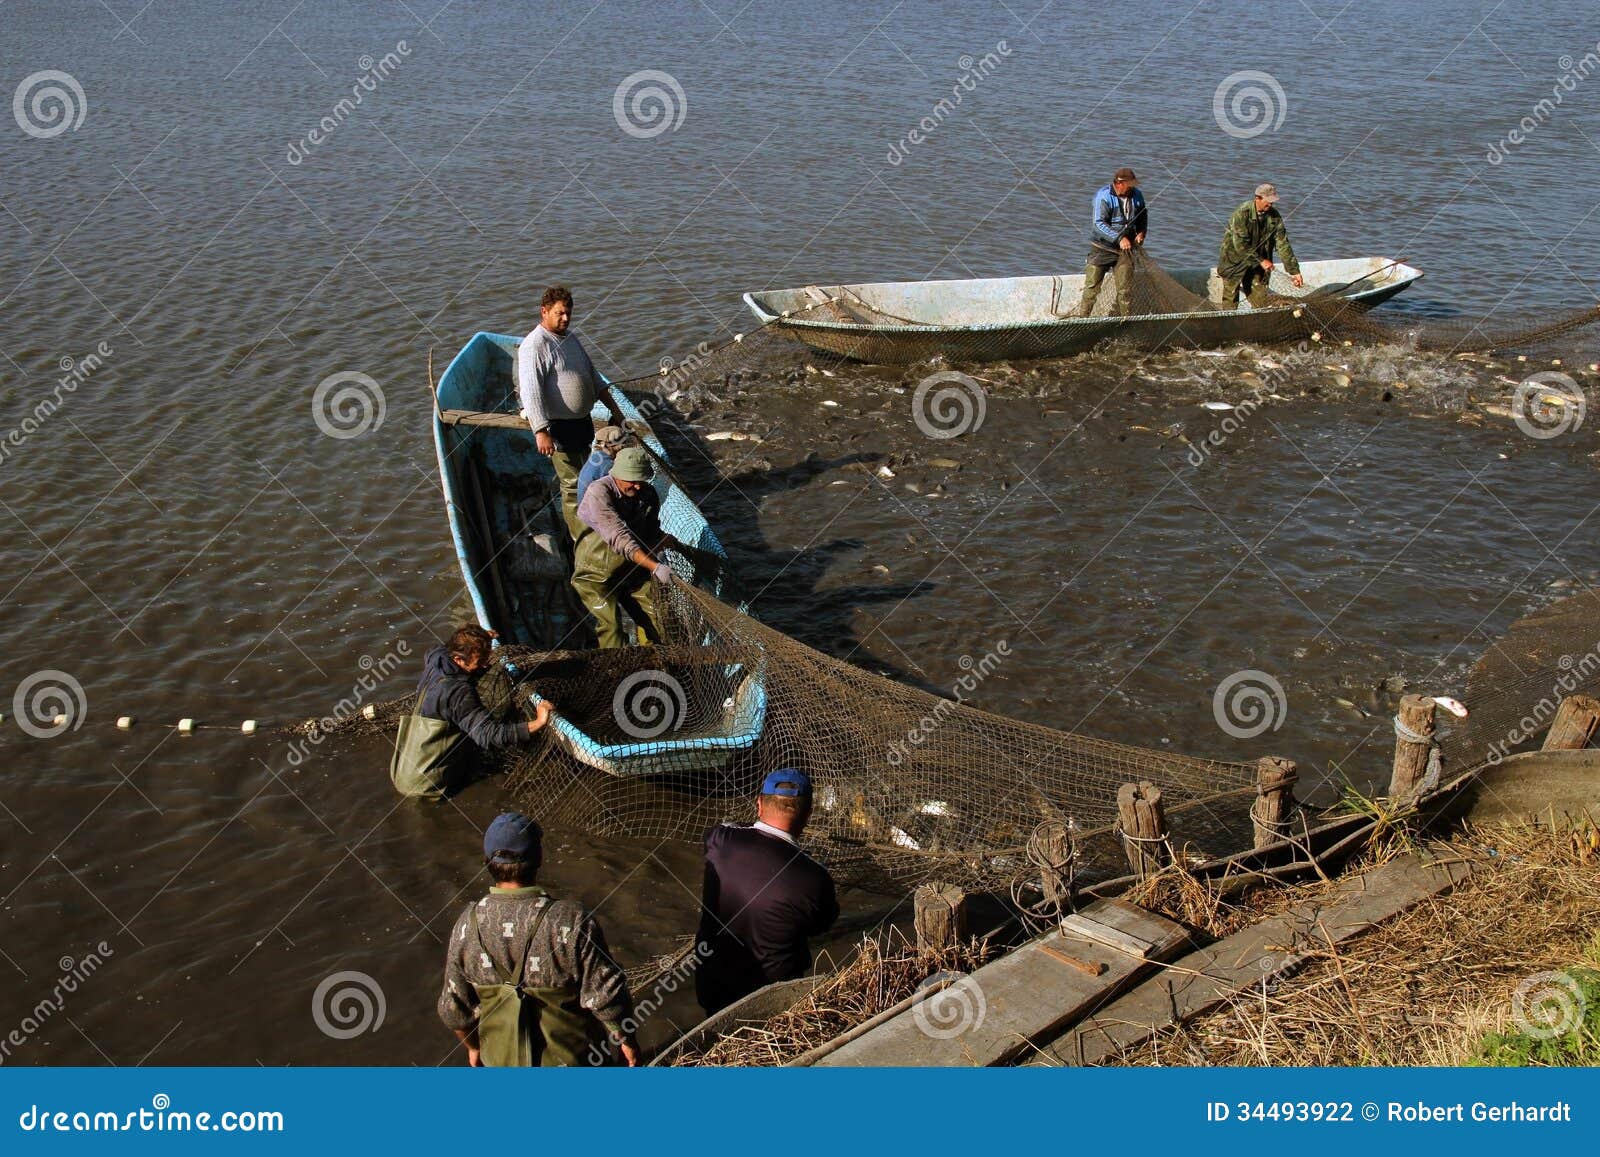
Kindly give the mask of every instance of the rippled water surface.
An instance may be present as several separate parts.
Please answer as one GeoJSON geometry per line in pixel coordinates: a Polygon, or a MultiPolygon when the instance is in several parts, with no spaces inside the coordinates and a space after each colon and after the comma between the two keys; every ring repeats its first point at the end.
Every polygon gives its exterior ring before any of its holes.
{"type": "MultiPolygon", "coordinates": [[[[0,1031],[18,1023],[92,952],[105,963],[8,1058],[28,1063],[458,1063],[433,1013],[444,934],[476,880],[478,830],[506,800],[493,781],[438,809],[395,806],[382,741],[334,741],[295,760],[282,736],[229,734],[242,718],[284,722],[325,712],[371,671],[402,660],[378,697],[405,694],[421,654],[464,610],[429,438],[428,375],[479,329],[525,333],[545,284],[571,285],[581,334],[602,369],[625,378],[749,327],[740,292],[820,282],[1072,272],[1082,260],[1087,199],[1118,164],[1135,165],[1152,208],[1151,251],[1170,267],[1211,262],[1225,215],[1259,179],[1277,182],[1301,259],[1388,253],[1428,273],[1387,312],[1520,313],[1593,304],[1600,97],[1581,82],[1497,164],[1486,157],[1596,44],[1589,20],[1480,4],[1284,5],[1246,30],[1229,6],[752,5],[221,5],[111,2],[7,5],[4,91],[30,93],[60,70],[76,127],[59,133],[27,103],[0,127],[0,568],[5,583],[0,701],[0,1031]],[[9,692],[52,670],[83,687],[83,727],[41,740],[18,728],[9,692]],[[345,970],[372,976],[385,1004],[382,1027],[339,1040],[312,1015],[318,984],[345,970]],[[331,437],[316,420],[316,387],[335,374],[365,374],[381,393],[381,423],[356,437],[331,437]],[[1238,70],[1271,72],[1265,131],[1223,131],[1214,98],[1238,70]],[[669,74],[670,128],[650,137],[613,104],[620,85],[644,69],[669,74]],[[987,53],[995,62],[944,111],[934,111],[987,53]],[[185,715],[222,726],[187,737],[165,726],[185,715]]],[[[1600,574],[1591,422],[1554,439],[1529,438],[1504,414],[1515,382],[1539,368],[1594,386],[1595,337],[1581,335],[1516,363],[1368,348],[1146,355],[1112,351],[1070,361],[971,368],[987,390],[985,422],[967,437],[934,444],[912,422],[910,392],[929,366],[767,375],[687,403],[669,443],[771,622],[829,654],[939,690],[1003,638],[1013,655],[978,693],[982,707],[1114,739],[1226,757],[1291,756],[1321,788],[1381,781],[1395,685],[1459,692],[1477,654],[1522,613],[1600,574]],[[1217,726],[1212,692],[1242,669],[1271,674],[1287,703],[1276,730],[1244,740],[1217,726]],[[1259,382],[1263,356],[1286,365],[1270,400],[1196,462],[1195,448],[1259,382]],[[730,429],[762,441],[705,440],[730,429]]],[[[672,949],[696,918],[696,849],[554,832],[549,882],[595,906],[626,964],[672,949]]],[[[645,1034],[658,1041],[692,1012],[680,996],[645,1034]]],[[[854,896],[858,916],[887,901],[854,896]]]]}

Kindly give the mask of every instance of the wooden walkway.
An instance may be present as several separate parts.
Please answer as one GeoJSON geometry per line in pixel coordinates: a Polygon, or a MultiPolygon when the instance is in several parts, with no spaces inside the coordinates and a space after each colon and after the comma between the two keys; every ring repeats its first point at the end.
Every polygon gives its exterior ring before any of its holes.
{"type": "Polygon", "coordinates": [[[1024,1063],[1079,1066],[1100,1064],[1148,1041],[1156,1033],[1213,1010],[1272,979],[1293,973],[1311,956],[1347,940],[1433,896],[1448,891],[1482,865],[1456,859],[1437,859],[1413,852],[1362,874],[1341,880],[1325,894],[1172,962],[1167,969],[1098,1010],[1024,1063]]]}
{"type": "Polygon", "coordinates": [[[1053,932],[1028,943],[815,1060],[816,1067],[861,1066],[985,1066],[1011,1064],[1037,1051],[1034,1042],[1046,1041],[1153,970],[1188,943],[1188,933],[1176,923],[1121,901],[1104,899],[1085,908],[1073,935],[1053,932]]]}

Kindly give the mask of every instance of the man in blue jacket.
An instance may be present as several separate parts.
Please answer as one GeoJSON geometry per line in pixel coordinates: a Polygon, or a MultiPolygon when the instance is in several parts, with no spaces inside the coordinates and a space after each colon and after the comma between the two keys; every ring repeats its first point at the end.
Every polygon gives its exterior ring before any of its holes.
{"type": "Polygon", "coordinates": [[[806,773],[789,767],[771,772],[762,784],[754,826],[720,824],[706,835],[702,912],[697,949],[702,958],[695,975],[697,999],[709,1016],[769,983],[801,977],[813,963],[807,938],[827,932],[839,915],[834,883],[828,871],[802,851],[798,843],[812,810],[812,785],[806,773]]]}
{"type": "Polygon", "coordinates": [[[412,714],[401,722],[391,763],[391,777],[397,791],[406,796],[437,799],[459,786],[475,749],[496,750],[526,743],[549,723],[552,711],[549,701],[540,700],[532,720],[518,718],[514,722],[500,723],[481,700],[473,678],[489,666],[493,634],[477,625],[467,625],[456,629],[447,645],[436,646],[427,653],[412,714]]]}
{"type": "Polygon", "coordinates": [[[1102,282],[1108,270],[1114,270],[1115,299],[1114,316],[1127,316],[1131,311],[1131,295],[1133,279],[1133,249],[1143,244],[1148,224],[1147,208],[1132,168],[1124,167],[1117,171],[1111,183],[1101,188],[1094,197],[1090,249],[1085,268],[1083,293],[1078,308],[1069,316],[1086,317],[1092,315],[1102,282]]]}

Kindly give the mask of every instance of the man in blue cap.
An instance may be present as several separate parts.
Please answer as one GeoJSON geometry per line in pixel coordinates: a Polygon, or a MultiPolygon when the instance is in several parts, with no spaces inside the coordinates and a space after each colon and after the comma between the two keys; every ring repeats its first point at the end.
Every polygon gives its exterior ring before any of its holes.
{"type": "Polygon", "coordinates": [[[711,830],[705,838],[705,869],[698,951],[702,958],[696,973],[696,996],[708,1016],[766,985],[802,976],[813,964],[807,938],[824,934],[839,915],[834,883],[827,870],[801,850],[798,843],[812,811],[812,785],[806,773],[785,767],[768,774],[761,787],[753,826],[722,824],[711,830]]]}
{"type": "Polygon", "coordinates": [[[553,898],[534,882],[542,860],[542,831],[537,823],[520,813],[503,813],[492,822],[483,838],[486,867],[495,882],[486,897],[469,906],[455,926],[447,950],[444,986],[437,1005],[439,1017],[466,1046],[470,1066],[570,1066],[612,1063],[615,1050],[629,1067],[639,1064],[639,1053],[631,1032],[632,1003],[624,972],[610,956],[600,927],[579,903],[553,898]]]}

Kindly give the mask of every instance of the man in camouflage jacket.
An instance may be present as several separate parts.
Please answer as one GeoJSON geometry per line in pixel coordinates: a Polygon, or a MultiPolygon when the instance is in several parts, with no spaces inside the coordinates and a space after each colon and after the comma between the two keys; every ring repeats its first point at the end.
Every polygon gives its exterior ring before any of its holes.
{"type": "Polygon", "coordinates": [[[1269,303],[1268,283],[1275,266],[1274,253],[1281,254],[1283,265],[1296,288],[1303,287],[1304,281],[1281,215],[1274,206],[1279,199],[1273,184],[1262,184],[1257,187],[1253,198],[1242,203],[1231,215],[1222,243],[1217,272],[1223,283],[1222,306],[1236,310],[1242,290],[1255,309],[1265,308],[1269,303]]]}
{"type": "Polygon", "coordinates": [[[466,1044],[469,1064],[481,1065],[478,988],[520,973],[523,987],[544,995],[561,990],[566,998],[558,1003],[546,1000],[540,1027],[544,1037],[537,1062],[544,1065],[589,1065],[610,1063],[615,1050],[630,1067],[640,1061],[632,1033],[632,1002],[623,970],[610,956],[602,930],[581,904],[551,897],[533,881],[542,858],[542,831],[534,821],[517,813],[505,813],[491,824],[484,839],[485,860],[496,882],[487,895],[468,907],[454,926],[447,950],[444,984],[437,1006],[440,1019],[466,1044]]]}

